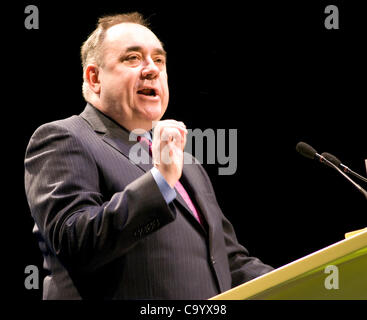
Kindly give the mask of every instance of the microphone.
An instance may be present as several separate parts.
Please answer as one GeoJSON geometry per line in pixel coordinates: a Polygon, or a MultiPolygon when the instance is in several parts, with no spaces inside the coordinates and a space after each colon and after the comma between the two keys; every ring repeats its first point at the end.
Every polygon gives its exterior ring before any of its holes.
{"type": "Polygon", "coordinates": [[[305,157],[310,159],[314,159],[319,161],[324,164],[334,168],[335,165],[332,163],[327,159],[321,155],[317,153],[317,151],[312,147],[306,143],[304,142],[299,142],[296,146],[296,148],[297,152],[298,152],[305,157]]]}
{"type": "Polygon", "coordinates": [[[307,158],[313,159],[317,160],[326,165],[336,170],[341,174],[360,191],[365,197],[367,200],[367,191],[362,188],[361,186],[356,183],[347,175],[333,163],[327,159],[327,158],[322,155],[318,154],[316,150],[306,143],[304,142],[300,142],[296,145],[296,149],[299,153],[307,158]]]}
{"type": "Polygon", "coordinates": [[[365,182],[367,182],[367,179],[364,177],[353,171],[349,168],[343,164],[341,162],[338,158],[331,154],[326,152],[323,152],[321,155],[334,164],[346,173],[350,174],[361,180],[365,182]]]}

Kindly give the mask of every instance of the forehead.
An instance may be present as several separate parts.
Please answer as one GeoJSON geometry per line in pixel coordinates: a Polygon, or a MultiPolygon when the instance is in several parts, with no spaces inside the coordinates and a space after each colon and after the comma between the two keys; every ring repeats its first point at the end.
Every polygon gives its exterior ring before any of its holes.
{"type": "Polygon", "coordinates": [[[106,36],[104,40],[104,48],[106,49],[111,48],[120,50],[128,47],[137,46],[144,48],[151,49],[163,49],[160,41],[157,37],[152,31],[145,27],[141,25],[132,23],[121,23],[113,26],[106,31],[106,36]]]}

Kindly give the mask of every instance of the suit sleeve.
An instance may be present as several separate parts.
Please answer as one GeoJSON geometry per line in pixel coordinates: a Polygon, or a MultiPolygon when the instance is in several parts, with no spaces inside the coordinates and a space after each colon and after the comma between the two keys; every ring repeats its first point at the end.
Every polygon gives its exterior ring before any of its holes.
{"type": "Polygon", "coordinates": [[[42,126],[34,133],[27,148],[25,158],[25,187],[28,201],[32,215],[50,251],[60,259],[69,268],[84,272],[92,272],[126,253],[139,241],[147,235],[175,219],[175,212],[173,206],[167,205],[151,173],[147,172],[131,183],[123,190],[112,195],[111,199],[105,199],[102,193],[101,174],[93,157],[87,146],[81,144],[77,137],[61,126],[54,123],[42,126]]]}
{"type": "Polygon", "coordinates": [[[233,227],[231,223],[223,215],[223,228],[229,263],[232,280],[232,287],[238,286],[243,283],[260,276],[273,270],[273,267],[265,264],[259,259],[255,257],[250,256],[248,250],[244,247],[238,243],[236,235],[233,227]]]}
{"type": "Polygon", "coordinates": [[[239,243],[233,227],[229,220],[223,214],[216,200],[215,193],[209,177],[204,169],[200,166],[202,172],[207,182],[207,185],[214,197],[216,204],[221,215],[223,234],[226,252],[228,260],[232,281],[232,287],[234,287],[269,272],[273,270],[274,268],[264,263],[258,258],[250,256],[249,251],[239,243]]]}

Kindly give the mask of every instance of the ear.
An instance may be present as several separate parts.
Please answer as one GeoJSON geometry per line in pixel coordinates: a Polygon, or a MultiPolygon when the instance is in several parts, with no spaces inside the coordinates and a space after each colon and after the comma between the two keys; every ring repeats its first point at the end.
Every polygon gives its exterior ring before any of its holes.
{"type": "Polygon", "coordinates": [[[85,71],[85,78],[88,83],[90,88],[94,93],[98,94],[100,93],[100,89],[99,68],[96,64],[88,64],[85,71]]]}

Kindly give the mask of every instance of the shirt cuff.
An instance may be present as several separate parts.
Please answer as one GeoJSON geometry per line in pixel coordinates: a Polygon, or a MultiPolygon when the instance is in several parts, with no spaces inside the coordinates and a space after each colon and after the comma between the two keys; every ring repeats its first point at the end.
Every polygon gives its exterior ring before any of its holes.
{"type": "Polygon", "coordinates": [[[158,169],[154,166],[150,171],[162,194],[167,204],[168,204],[173,201],[176,197],[177,196],[176,191],[172,188],[170,186],[165,179],[158,169]]]}

